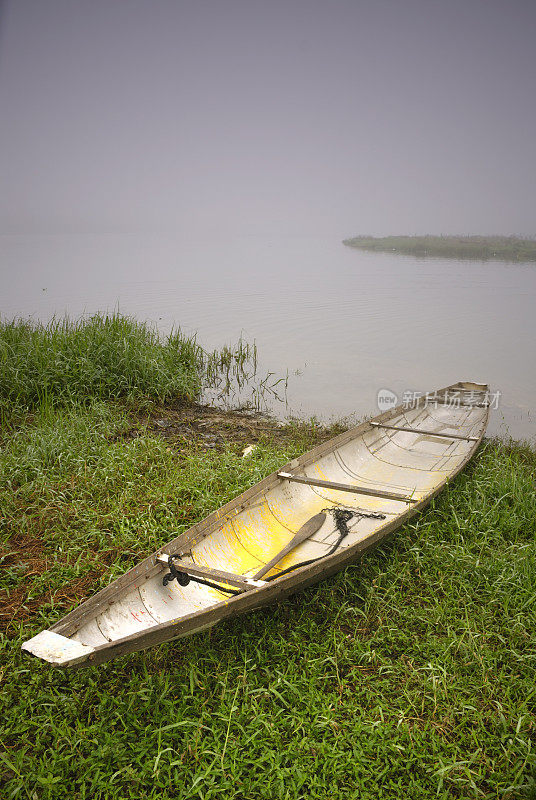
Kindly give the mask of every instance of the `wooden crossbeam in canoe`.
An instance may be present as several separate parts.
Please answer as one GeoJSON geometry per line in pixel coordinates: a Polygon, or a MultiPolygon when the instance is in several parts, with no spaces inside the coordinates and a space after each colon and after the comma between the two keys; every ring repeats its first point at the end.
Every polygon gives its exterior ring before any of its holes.
{"type": "MultiPolygon", "coordinates": [[[[232,586],[240,589],[249,590],[261,587],[266,585],[266,581],[249,578],[245,576],[202,566],[189,562],[177,560],[173,563],[177,570],[191,576],[203,578],[232,586]]],[[[161,553],[157,558],[157,561],[167,566],[169,555],[165,553],[161,553]]]]}
{"type": "Polygon", "coordinates": [[[279,472],[277,476],[283,479],[308,485],[331,489],[339,491],[343,491],[388,499],[396,500],[408,503],[415,503],[419,500],[401,494],[359,486],[335,482],[303,476],[294,475],[290,473],[283,472],[279,472]]]}
{"type": "Polygon", "coordinates": [[[456,439],[467,441],[478,441],[479,437],[473,436],[465,436],[458,434],[452,434],[444,432],[438,432],[406,426],[396,426],[375,422],[371,422],[370,424],[375,427],[380,427],[396,431],[418,433],[423,435],[434,436],[443,438],[456,439]]]}

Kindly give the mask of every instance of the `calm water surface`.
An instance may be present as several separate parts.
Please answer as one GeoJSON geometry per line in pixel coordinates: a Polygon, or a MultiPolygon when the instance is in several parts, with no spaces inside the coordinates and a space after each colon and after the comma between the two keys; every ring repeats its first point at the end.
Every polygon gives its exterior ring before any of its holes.
{"type": "Polygon", "coordinates": [[[75,315],[116,309],[156,323],[164,334],[174,326],[199,334],[201,344],[216,348],[242,336],[257,343],[262,366],[280,375],[290,372],[286,405],[273,405],[277,414],[317,415],[320,419],[376,413],[376,393],[382,387],[401,395],[406,391],[427,391],[463,379],[483,381],[502,393],[499,408],[493,414],[490,432],[534,439],[536,396],[536,265],[425,260],[363,252],[345,247],[338,240],[319,237],[302,238],[185,240],[169,235],[74,235],[70,236],[0,236],[2,290],[0,308],[3,319],[21,316],[45,321],[53,315],[75,315]]]}

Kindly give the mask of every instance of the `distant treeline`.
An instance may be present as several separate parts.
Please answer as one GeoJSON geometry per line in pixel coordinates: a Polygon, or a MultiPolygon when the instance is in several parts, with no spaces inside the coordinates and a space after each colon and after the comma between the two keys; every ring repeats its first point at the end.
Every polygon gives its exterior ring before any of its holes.
{"type": "Polygon", "coordinates": [[[360,236],[344,240],[345,245],[371,251],[387,252],[424,257],[438,257],[458,259],[487,260],[496,260],[517,262],[536,261],[536,240],[519,238],[515,236],[429,236],[396,236],[380,237],[360,236]]]}

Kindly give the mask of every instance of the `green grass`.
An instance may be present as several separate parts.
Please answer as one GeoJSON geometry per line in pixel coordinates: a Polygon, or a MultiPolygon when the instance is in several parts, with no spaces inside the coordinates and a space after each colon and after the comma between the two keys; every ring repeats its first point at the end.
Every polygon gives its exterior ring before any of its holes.
{"type": "Polygon", "coordinates": [[[345,245],[366,250],[424,257],[436,257],[466,260],[496,260],[514,262],[523,262],[536,261],[536,240],[519,238],[515,236],[398,236],[378,237],[360,236],[344,240],[345,245]]]}
{"type": "MultiPolygon", "coordinates": [[[[28,411],[91,400],[124,397],[132,399],[155,398],[162,400],[179,397],[198,398],[204,389],[213,389],[225,395],[255,377],[257,366],[256,347],[240,341],[233,347],[225,346],[220,351],[207,352],[197,342],[195,336],[186,336],[178,329],[162,340],[155,329],[147,324],[120,314],[112,314],[77,320],[54,320],[47,325],[22,320],[0,321],[0,418],[6,422],[18,414],[28,411]]],[[[263,392],[256,386],[257,396],[263,392]]]]}
{"type": "Polygon", "coordinates": [[[66,600],[90,594],[167,539],[265,475],[304,447],[304,429],[284,447],[266,442],[245,461],[230,448],[220,455],[193,448],[178,454],[151,436],[110,443],[110,435],[125,428],[125,417],[102,404],[49,418],[47,426],[31,425],[2,450],[2,540],[24,565],[24,541],[42,543],[44,565],[28,581],[25,568],[12,561],[1,580],[11,599],[23,588],[29,619],[10,624],[2,645],[2,691],[0,722],[5,797],[63,798],[68,785],[71,798],[146,797],[352,797],[367,798],[528,797],[536,762],[531,746],[536,702],[534,633],[535,503],[532,481],[536,458],[532,452],[488,442],[468,469],[427,511],[359,565],[273,609],[258,612],[188,639],[79,673],[55,671],[20,654],[21,642],[65,613],[66,600]]]}
{"type": "Polygon", "coordinates": [[[64,403],[65,393],[21,416],[16,430],[5,428],[0,450],[0,608],[5,630],[0,642],[0,796],[7,799],[208,798],[311,798],[408,799],[536,798],[535,580],[536,454],[529,446],[487,441],[465,471],[423,513],[363,560],[335,577],[276,606],[215,627],[211,631],[82,671],[57,671],[21,654],[20,644],[170,538],[317,441],[317,425],[291,425],[284,436],[264,439],[247,459],[241,457],[241,445],[208,452],[194,441],[176,449],[141,427],[134,439],[123,435],[133,426],[129,403],[94,397],[79,403],[64,403]]]}

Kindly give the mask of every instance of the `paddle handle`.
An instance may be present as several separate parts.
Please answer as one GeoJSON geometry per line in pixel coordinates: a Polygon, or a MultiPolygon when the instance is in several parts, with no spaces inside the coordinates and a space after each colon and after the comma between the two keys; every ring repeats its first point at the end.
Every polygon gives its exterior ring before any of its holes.
{"type": "Polygon", "coordinates": [[[299,544],[304,541],[318,531],[322,526],[326,518],[326,514],[321,512],[309,519],[298,531],[287,545],[273,558],[256,573],[253,577],[254,580],[259,580],[268,572],[283,558],[295,548],[299,544]]]}

